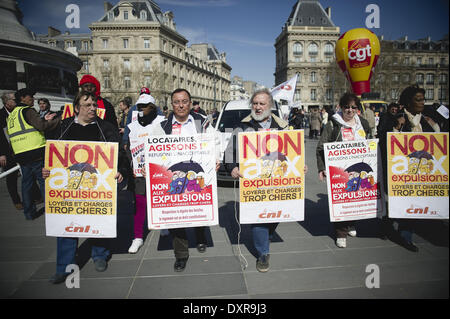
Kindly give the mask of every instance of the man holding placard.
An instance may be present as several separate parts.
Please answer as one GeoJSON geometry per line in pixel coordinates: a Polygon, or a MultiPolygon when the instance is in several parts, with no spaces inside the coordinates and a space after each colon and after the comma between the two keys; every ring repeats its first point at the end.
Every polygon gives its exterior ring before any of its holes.
{"type": "MultiPolygon", "coordinates": [[[[147,202],[152,206],[149,210],[149,225],[163,229],[169,229],[172,236],[175,258],[174,270],[179,273],[185,269],[189,257],[188,242],[184,225],[213,225],[218,223],[217,214],[217,197],[216,172],[219,166],[220,148],[220,141],[217,137],[214,129],[206,117],[200,114],[191,112],[192,104],[190,93],[184,89],[176,89],[171,96],[173,111],[166,120],[160,123],[159,130],[155,130],[155,135],[161,135],[148,139],[150,143],[146,143],[146,157],[151,152],[155,161],[149,164],[154,166],[155,172],[150,168],[147,173],[147,202]],[[179,163],[171,163],[178,158],[179,163]],[[212,182],[207,183],[206,178],[212,182]],[[160,137],[166,135],[165,139],[160,137]],[[166,165],[169,161],[171,165],[166,165]],[[165,181],[169,177],[169,181],[165,181]]],[[[206,249],[205,227],[194,227],[197,241],[197,248],[202,254],[206,249]]],[[[150,162],[146,160],[146,165],[150,162]]]]}
{"type": "Polygon", "coordinates": [[[304,174],[306,170],[304,163],[304,138],[302,130],[281,132],[288,129],[288,123],[273,114],[271,110],[274,104],[273,97],[267,89],[255,92],[250,100],[251,106],[251,114],[242,120],[234,131],[224,155],[224,165],[234,179],[240,178],[241,199],[240,204],[240,222],[252,224],[253,242],[258,255],[256,266],[258,271],[266,273],[269,269],[269,252],[270,240],[279,222],[286,221],[303,220],[304,194],[304,174]]]}
{"type": "Polygon", "coordinates": [[[57,236],[57,271],[50,281],[55,284],[62,283],[69,274],[65,271],[67,266],[74,263],[78,244],[78,238],[92,238],[92,256],[96,270],[100,272],[105,271],[107,267],[107,259],[110,254],[107,238],[116,238],[116,210],[117,188],[115,178],[119,184],[122,180],[122,175],[117,170],[119,133],[117,129],[109,122],[101,120],[97,115],[97,97],[92,93],[81,91],[74,100],[74,108],[75,116],[64,120],[61,125],[56,138],[61,141],[51,140],[47,141],[45,167],[41,172],[46,181],[46,230],[48,236],[57,236]],[[85,143],[76,143],[81,140],[85,143]]]}

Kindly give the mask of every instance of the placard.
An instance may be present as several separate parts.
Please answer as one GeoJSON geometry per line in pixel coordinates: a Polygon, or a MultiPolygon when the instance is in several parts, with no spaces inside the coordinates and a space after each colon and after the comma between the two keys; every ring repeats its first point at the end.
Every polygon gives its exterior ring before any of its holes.
{"type": "Polygon", "coordinates": [[[304,221],[304,200],[305,196],[304,173],[305,160],[304,153],[304,130],[293,130],[281,131],[271,130],[273,131],[243,132],[238,133],[239,157],[239,169],[244,178],[240,178],[240,223],[244,224],[304,221]]]}
{"type": "Polygon", "coordinates": [[[378,152],[378,139],[365,140],[325,143],[324,150],[326,169],[329,210],[331,222],[348,221],[375,218],[379,215],[383,215],[385,211],[384,199],[382,187],[382,171],[377,168],[381,167],[378,152]]]}
{"type": "Polygon", "coordinates": [[[68,237],[79,237],[112,238],[116,237],[116,221],[117,183],[115,177],[117,173],[118,149],[118,143],[75,141],[66,141],[46,140],[45,167],[50,170],[50,175],[45,181],[45,210],[46,232],[47,236],[68,237]]]}
{"type": "Polygon", "coordinates": [[[449,160],[448,156],[449,150],[449,133],[395,133],[389,132],[387,136],[387,147],[389,210],[389,216],[393,218],[438,219],[449,219],[449,160]]]}
{"type": "Polygon", "coordinates": [[[165,229],[189,227],[218,225],[217,182],[216,177],[215,138],[214,134],[197,134],[184,136],[177,135],[151,136],[146,139],[145,150],[147,208],[149,229],[165,229]]]}

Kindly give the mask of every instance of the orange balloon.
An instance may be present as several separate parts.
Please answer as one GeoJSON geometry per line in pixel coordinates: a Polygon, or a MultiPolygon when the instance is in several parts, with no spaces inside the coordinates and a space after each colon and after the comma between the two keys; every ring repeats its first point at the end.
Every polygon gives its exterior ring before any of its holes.
{"type": "Polygon", "coordinates": [[[348,31],[341,35],[336,44],[335,52],[336,56],[336,60],[339,66],[351,84],[353,92],[357,95],[360,95],[365,92],[370,92],[370,80],[372,76],[374,68],[378,60],[380,53],[380,44],[377,36],[369,30],[364,28],[356,28],[348,31]]]}

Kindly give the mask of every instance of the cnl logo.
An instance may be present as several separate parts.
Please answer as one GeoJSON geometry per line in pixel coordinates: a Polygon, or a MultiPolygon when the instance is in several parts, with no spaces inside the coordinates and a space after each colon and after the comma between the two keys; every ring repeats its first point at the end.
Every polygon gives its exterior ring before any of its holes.
{"type": "Polygon", "coordinates": [[[426,208],[410,208],[405,211],[409,214],[427,214],[429,209],[429,207],[424,207],[426,208]]]}
{"type": "Polygon", "coordinates": [[[82,226],[75,226],[71,225],[66,227],[65,226],[65,231],[69,233],[86,233],[97,234],[100,232],[97,230],[91,229],[91,227],[90,225],[82,226]]]}
{"type": "Polygon", "coordinates": [[[290,217],[289,214],[285,214],[282,216],[281,217],[282,212],[281,210],[277,212],[264,212],[258,215],[260,219],[274,219],[282,217],[284,218],[288,218],[290,217]]]}

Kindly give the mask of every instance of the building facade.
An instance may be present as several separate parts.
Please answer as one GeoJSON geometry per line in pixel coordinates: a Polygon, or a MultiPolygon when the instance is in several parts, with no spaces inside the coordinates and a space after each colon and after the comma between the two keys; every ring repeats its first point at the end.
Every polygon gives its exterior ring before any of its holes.
{"type": "MultiPolygon", "coordinates": [[[[335,61],[335,46],[341,32],[339,27],[335,25],[331,19],[331,8],[324,9],[318,0],[299,0],[293,7],[291,13],[280,34],[275,41],[276,55],[275,84],[280,84],[298,73],[298,79],[294,101],[301,104],[305,108],[337,105],[340,96],[351,88],[335,61]]],[[[381,55],[371,80],[371,92],[379,92],[381,97],[388,102],[397,102],[401,91],[406,87],[412,84],[418,84],[426,90],[426,104],[442,103],[449,104],[448,84],[448,37],[439,41],[433,41],[429,38],[411,41],[407,37],[394,41],[387,41],[380,36],[381,55]]]]}
{"type": "Polygon", "coordinates": [[[220,53],[212,44],[194,44],[187,46],[188,40],[177,32],[173,13],[169,11],[163,13],[158,5],[153,0],[143,0],[139,1],[120,1],[114,6],[106,1],[104,5],[104,16],[89,25],[91,33],[74,35],[68,34],[59,34],[53,29],[49,29],[49,34],[39,38],[42,41],[58,47],[63,46],[67,49],[76,51],[84,65],[78,74],[79,78],[85,74],[90,74],[98,78],[102,86],[102,95],[116,105],[124,96],[131,96],[134,102],[138,96],[139,89],[144,86],[149,88],[156,99],[159,106],[170,106],[170,95],[173,90],[180,87],[189,90],[193,100],[199,101],[203,109],[210,110],[215,107],[219,109],[230,97],[230,82],[231,67],[227,64],[225,53],[220,53]]]}

